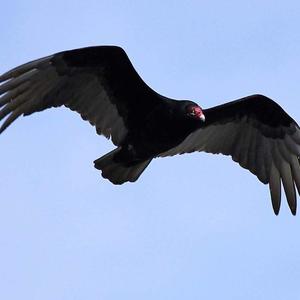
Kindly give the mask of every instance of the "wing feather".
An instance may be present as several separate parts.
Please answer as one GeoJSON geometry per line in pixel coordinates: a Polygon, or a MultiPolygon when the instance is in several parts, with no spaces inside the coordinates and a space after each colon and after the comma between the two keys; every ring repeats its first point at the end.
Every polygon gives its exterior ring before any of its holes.
{"type": "Polygon", "coordinates": [[[297,124],[280,106],[270,99],[264,96],[258,95],[254,95],[248,97],[206,110],[204,112],[207,121],[205,125],[192,133],[179,145],[159,155],[164,156],[201,151],[212,153],[221,153],[225,155],[230,155],[234,161],[238,162],[242,167],[247,169],[257,176],[260,181],[269,185],[274,212],[278,214],[280,208],[281,188],[281,182],[283,185],[288,203],[292,213],[295,214],[297,205],[295,185],[300,192],[300,166],[299,162],[300,152],[300,130],[297,124]]]}
{"type": "Polygon", "coordinates": [[[146,108],[149,109],[161,101],[161,96],[148,87],[142,80],[136,72],[123,49],[113,46],[100,46],[72,50],[59,53],[27,63],[11,70],[0,76],[0,96],[0,121],[4,120],[0,132],[4,131],[18,116],[31,114],[49,108],[63,105],[80,114],[83,119],[88,121],[96,127],[97,133],[112,139],[114,144],[119,145],[125,140],[129,130],[138,126],[141,120],[136,118],[137,112],[146,108]]]}
{"type": "Polygon", "coordinates": [[[12,78],[16,78],[22,75],[23,74],[28,72],[34,69],[42,69],[47,66],[50,62],[53,55],[46,57],[29,62],[15,68],[5,73],[0,76],[0,82],[2,82],[12,78]]]}
{"type": "MultiPolygon", "coordinates": [[[[245,167],[248,166],[249,170],[254,174],[256,174],[256,155],[257,137],[257,131],[255,128],[251,128],[251,135],[249,139],[249,144],[247,160],[245,167]]],[[[228,155],[231,153],[227,151],[226,155],[227,154],[228,155]]]]}
{"type": "Polygon", "coordinates": [[[298,193],[300,196],[300,173],[299,162],[298,158],[294,155],[292,157],[292,161],[291,166],[292,172],[296,187],[297,187],[298,193]]]}
{"type": "Polygon", "coordinates": [[[275,164],[272,164],[270,175],[269,187],[270,189],[271,196],[273,209],[276,215],[278,215],[280,209],[281,201],[281,184],[280,175],[277,168],[276,168],[275,164]]]}
{"type": "Polygon", "coordinates": [[[281,163],[280,174],[282,178],[282,181],[285,192],[287,198],[288,204],[292,213],[295,215],[296,213],[296,204],[297,206],[295,189],[290,166],[285,160],[281,160],[281,163]]]}

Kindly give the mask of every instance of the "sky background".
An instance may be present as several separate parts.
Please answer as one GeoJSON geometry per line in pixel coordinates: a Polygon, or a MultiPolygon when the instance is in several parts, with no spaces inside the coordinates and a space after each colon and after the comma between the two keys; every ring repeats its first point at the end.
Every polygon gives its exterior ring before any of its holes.
{"type": "MultiPolygon", "coordinates": [[[[247,171],[241,168],[228,157],[200,153],[154,160],[136,183],[116,187],[102,178],[91,162],[113,148],[111,142],[96,135],[94,129],[73,112],[61,108],[46,111],[17,121],[0,138],[0,184],[1,188],[0,209],[0,298],[8,300],[81,300],[153,299],[157,300],[208,299],[300,299],[300,218],[291,216],[284,197],[281,211],[278,217],[273,214],[268,188],[247,171]]],[[[178,99],[192,99],[205,108],[255,93],[262,93],[276,100],[295,119],[300,121],[300,1],[91,1],[29,1],[4,1],[1,5],[1,26],[0,73],[25,62],[63,50],[92,45],[115,44],[124,48],[142,78],[159,93],[178,99]]]]}

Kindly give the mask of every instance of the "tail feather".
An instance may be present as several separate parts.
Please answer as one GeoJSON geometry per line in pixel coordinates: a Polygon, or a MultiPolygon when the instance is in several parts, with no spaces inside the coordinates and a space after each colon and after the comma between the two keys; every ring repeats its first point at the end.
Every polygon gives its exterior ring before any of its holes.
{"type": "Polygon", "coordinates": [[[121,148],[117,148],[96,160],[94,162],[95,168],[102,171],[102,176],[110,181],[115,184],[122,184],[129,181],[132,182],[136,181],[151,161],[151,159],[143,161],[135,162],[124,162],[114,159],[116,154],[118,154],[121,148]]]}

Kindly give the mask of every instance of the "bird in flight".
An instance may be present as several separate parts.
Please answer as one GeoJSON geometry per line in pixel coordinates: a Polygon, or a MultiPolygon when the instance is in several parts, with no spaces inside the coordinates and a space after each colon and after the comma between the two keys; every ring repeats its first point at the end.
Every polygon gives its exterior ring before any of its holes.
{"type": "Polygon", "coordinates": [[[297,203],[296,189],[300,192],[300,129],[296,122],[274,101],[263,95],[253,95],[217,106],[206,109],[189,100],[174,100],[158,94],[143,81],[134,68],[124,50],[116,46],[96,46],[60,52],[22,65],[11,70],[0,76],[0,109],[1,133],[21,115],[26,116],[53,107],[65,106],[79,113],[83,119],[89,121],[96,129],[97,133],[111,139],[117,148],[94,161],[95,167],[102,171],[102,176],[115,184],[136,181],[153,158],[200,151],[216,154],[230,155],[232,159],[251,172],[263,183],[269,185],[274,213],[279,214],[281,199],[281,182],[291,211],[295,216],[297,203]]]}

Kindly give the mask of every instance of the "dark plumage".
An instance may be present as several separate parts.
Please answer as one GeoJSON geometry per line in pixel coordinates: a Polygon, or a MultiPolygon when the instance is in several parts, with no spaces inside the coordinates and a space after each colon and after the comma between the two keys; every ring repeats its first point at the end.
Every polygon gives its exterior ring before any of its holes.
{"type": "Polygon", "coordinates": [[[262,183],[269,184],[274,212],[278,214],[280,207],[282,182],[291,212],[296,215],[296,187],[300,194],[300,130],[297,124],[280,106],[270,99],[261,95],[252,95],[226,104],[203,110],[195,103],[190,101],[179,101],[167,98],[157,93],[144,83],[135,70],[123,49],[113,46],[98,46],[62,52],[24,64],[0,76],[0,120],[4,120],[0,130],[1,134],[19,115],[28,115],[52,107],[64,106],[76,111],[86,120],[96,127],[97,133],[112,139],[117,148],[94,162],[96,168],[102,171],[102,175],[116,185],[129,181],[136,181],[154,157],[167,156],[198,151],[231,155],[234,160],[257,176],[262,183]]]}

